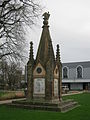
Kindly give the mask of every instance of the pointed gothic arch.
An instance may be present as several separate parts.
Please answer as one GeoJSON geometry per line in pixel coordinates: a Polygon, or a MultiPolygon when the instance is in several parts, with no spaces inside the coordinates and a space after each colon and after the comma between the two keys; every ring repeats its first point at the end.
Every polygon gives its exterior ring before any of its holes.
{"type": "Polygon", "coordinates": [[[62,73],[63,79],[68,79],[69,77],[69,68],[66,66],[63,67],[63,73],[62,71],[63,75],[62,73]]]}
{"type": "Polygon", "coordinates": [[[83,78],[83,67],[80,65],[79,64],[76,68],[76,78],[79,78],[77,79],[83,78]]]}

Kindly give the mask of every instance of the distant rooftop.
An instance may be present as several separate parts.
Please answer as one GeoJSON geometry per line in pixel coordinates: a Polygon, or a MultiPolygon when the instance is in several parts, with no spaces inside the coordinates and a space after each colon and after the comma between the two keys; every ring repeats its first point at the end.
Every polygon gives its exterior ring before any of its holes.
{"type": "Polygon", "coordinates": [[[66,66],[70,68],[75,68],[80,65],[85,68],[90,67],[90,61],[85,61],[81,62],[74,62],[62,63],[63,68],[65,66],[66,66]]]}

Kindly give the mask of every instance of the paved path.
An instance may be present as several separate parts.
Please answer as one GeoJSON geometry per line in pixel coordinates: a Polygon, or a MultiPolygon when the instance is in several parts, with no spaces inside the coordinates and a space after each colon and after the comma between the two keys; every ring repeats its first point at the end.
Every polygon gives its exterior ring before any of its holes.
{"type": "Polygon", "coordinates": [[[71,92],[72,93],[62,94],[62,96],[72,95],[77,94],[82,94],[84,92],[82,91],[73,93],[71,92]]]}
{"type": "Polygon", "coordinates": [[[15,100],[16,101],[21,100],[25,100],[27,98],[21,98],[19,99],[13,99],[0,101],[0,104],[2,104],[13,103],[11,102],[15,100]]]}

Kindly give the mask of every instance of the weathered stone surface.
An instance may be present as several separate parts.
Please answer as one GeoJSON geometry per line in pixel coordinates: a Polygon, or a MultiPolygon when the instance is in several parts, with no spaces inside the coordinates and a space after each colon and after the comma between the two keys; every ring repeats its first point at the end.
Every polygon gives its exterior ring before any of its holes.
{"type": "Polygon", "coordinates": [[[72,100],[66,100],[61,102],[51,101],[47,102],[49,101],[41,101],[43,102],[39,101],[28,101],[30,102],[26,101],[13,101],[12,104],[6,104],[9,106],[14,107],[27,109],[34,110],[40,110],[51,111],[62,112],[66,112],[73,109],[74,108],[78,107],[79,106],[78,103],[72,100]]]}
{"type": "Polygon", "coordinates": [[[56,59],[55,61],[55,57],[53,47],[49,30],[48,20],[50,16],[50,14],[46,12],[42,15],[44,16],[43,27],[42,33],[39,45],[36,57],[36,58],[34,61],[33,54],[33,44],[31,41],[30,46],[30,55],[29,60],[27,66],[27,73],[28,87],[28,91],[27,98],[30,99],[42,99],[42,98],[46,100],[51,101],[55,99],[60,100],[61,96],[61,73],[62,75],[61,71],[62,67],[61,65],[60,58],[59,45],[57,45],[56,59]],[[41,89],[43,89],[43,87],[45,88],[45,92],[40,92],[41,89]],[[45,79],[45,86],[44,86],[40,86],[43,85],[43,79],[45,79]],[[55,88],[55,84],[56,84],[55,80],[57,80],[57,88],[55,88]],[[57,94],[56,95],[56,91],[55,93],[56,89],[57,90],[57,94]]]}
{"type": "Polygon", "coordinates": [[[29,99],[33,99],[33,70],[34,64],[33,51],[33,43],[31,41],[30,46],[30,51],[29,60],[27,64],[27,98],[29,99]]]}

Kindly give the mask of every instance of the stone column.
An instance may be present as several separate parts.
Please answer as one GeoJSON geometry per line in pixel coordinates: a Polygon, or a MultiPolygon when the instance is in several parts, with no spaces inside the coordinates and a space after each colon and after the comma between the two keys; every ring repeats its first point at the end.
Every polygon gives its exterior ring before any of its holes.
{"type": "Polygon", "coordinates": [[[33,51],[33,43],[31,41],[30,46],[30,51],[29,60],[27,64],[27,98],[29,99],[33,99],[33,70],[34,64],[33,51]]]}

